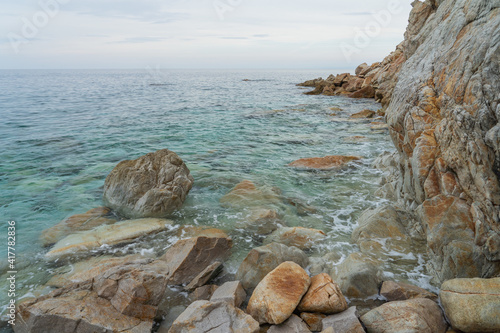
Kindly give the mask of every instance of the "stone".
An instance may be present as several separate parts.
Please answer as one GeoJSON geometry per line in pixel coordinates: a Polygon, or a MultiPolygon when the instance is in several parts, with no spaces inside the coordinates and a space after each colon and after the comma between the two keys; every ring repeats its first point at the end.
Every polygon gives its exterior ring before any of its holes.
{"type": "Polygon", "coordinates": [[[40,241],[43,247],[52,245],[63,238],[73,233],[89,230],[102,225],[113,224],[118,220],[110,215],[111,211],[108,207],[98,207],[85,212],[87,213],[73,215],[65,219],[54,226],[43,231],[40,237],[40,241]]]}
{"type": "Polygon", "coordinates": [[[232,247],[232,243],[231,239],[225,238],[212,238],[200,236],[198,237],[180,240],[173,245],[160,259],[166,262],[170,271],[168,282],[171,285],[176,285],[187,284],[192,281],[195,277],[206,269],[210,265],[219,260],[225,259],[229,255],[229,251],[232,247]]]}
{"type": "Polygon", "coordinates": [[[335,333],[335,331],[333,327],[329,327],[321,331],[321,333],[335,333]]]}
{"type": "Polygon", "coordinates": [[[215,291],[218,287],[217,285],[206,285],[195,289],[189,296],[192,301],[201,300],[210,300],[211,297],[215,291]]]}
{"type": "Polygon", "coordinates": [[[446,281],[442,284],[440,294],[441,303],[446,315],[454,329],[464,332],[500,332],[500,318],[499,314],[500,304],[500,277],[487,279],[475,278],[459,278],[446,281]]]}
{"type": "Polygon", "coordinates": [[[373,130],[385,130],[390,128],[389,125],[383,122],[381,122],[375,121],[377,122],[371,122],[370,125],[370,129],[373,130]]]}
{"type": "Polygon", "coordinates": [[[335,333],[364,333],[365,331],[363,327],[358,318],[356,307],[349,307],[348,309],[342,312],[328,316],[322,320],[322,325],[324,331],[331,327],[335,333]]]}
{"type": "Polygon", "coordinates": [[[172,325],[175,320],[186,310],[186,306],[175,306],[171,308],[170,308],[168,312],[164,318],[161,322],[159,327],[157,333],[168,333],[168,332],[172,325]]]}
{"type": "Polygon", "coordinates": [[[282,263],[288,261],[292,261],[304,268],[308,266],[309,260],[305,253],[296,247],[289,247],[285,245],[277,243],[270,243],[270,244],[252,249],[240,265],[236,274],[235,278],[240,281],[246,290],[256,287],[263,278],[282,263]]]}
{"type": "Polygon", "coordinates": [[[184,287],[185,290],[190,291],[191,291],[206,284],[208,282],[214,278],[221,272],[223,267],[221,262],[217,261],[212,264],[208,266],[193,279],[189,284],[184,287]]]}
{"type": "Polygon", "coordinates": [[[339,265],[335,267],[330,274],[334,280],[338,283],[342,292],[346,297],[355,298],[364,298],[378,294],[379,286],[382,282],[382,273],[378,266],[378,262],[371,258],[360,253],[352,253],[339,265]]]}
{"type": "Polygon", "coordinates": [[[331,278],[328,274],[322,273],[311,278],[311,285],[299,304],[297,309],[301,312],[313,312],[327,314],[332,314],[344,311],[349,307],[339,287],[331,278]]]}
{"type": "Polygon", "coordinates": [[[111,225],[105,225],[86,231],[70,235],[57,242],[45,256],[46,260],[53,261],[75,256],[89,255],[91,251],[97,251],[102,245],[115,246],[130,243],[140,237],[165,230],[168,225],[172,224],[172,221],[163,219],[151,218],[144,218],[146,219],[129,220],[115,223],[111,225]]]}
{"type": "Polygon", "coordinates": [[[175,320],[168,333],[192,333],[221,332],[255,333],[259,332],[259,324],[248,314],[226,302],[195,301],[175,320]]]}
{"type": "Polygon", "coordinates": [[[293,262],[288,261],[281,264],[268,274],[264,278],[256,287],[249,301],[247,308],[247,312],[261,324],[267,323],[277,325],[282,323],[290,317],[309,287],[310,283],[310,278],[303,268],[293,262]]]}
{"type": "Polygon", "coordinates": [[[18,310],[16,320],[16,324],[13,328],[15,333],[42,333],[63,332],[68,333],[91,332],[119,332],[142,333],[151,331],[154,322],[150,319],[142,320],[138,318],[124,315],[115,309],[108,300],[97,296],[97,294],[88,290],[76,290],[54,297],[43,297],[33,301],[21,304],[18,310]]]}
{"type": "Polygon", "coordinates": [[[322,320],[327,317],[327,315],[319,313],[313,313],[301,312],[300,315],[301,319],[305,322],[310,331],[315,331],[313,332],[322,331],[322,320]]]}
{"type": "Polygon", "coordinates": [[[277,211],[273,209],[254,207],[256,208],[251,208],[249,214],[244,218],[244,222],[241,223],[241,227],[248,230],[255,230],[258,234],[262,235],[266,235],[271,233],[276,230],[279,226],[283,224],[277,211]]]}
{"type": "Polygon", "coordinates": [[[225,283],[215,290],[210,300],[212,302],[216,302],[223,301],[227,302],[236,307],[240,307],[245,300],[247,295],[240,282],[241,281],[231,281],[225,283]]]}
{"type": "Polygon", "coordinates": [[[355,92],[351,93],[348,97],[353,98],[374,98],[375,96],[375,89],[371,86],[367,86],[355,92]]]}
{"type": "Polygon", "coordinates": [[[178,231],[177,236],[182,239],[202,236],[212,238],[230,238],[226,232],[220,229],[208,227],[200,226],[186,225],[182,225],[178,231]]]}
{"type": "Polygon", "coordinates": [[[372,118],[375,116],[376,112],[368,109],[366,109],[359,112],[353,114],[349,117],[352,118],[356,119],[363,118],[372,118]]]}
{"type": "Polygon", "coordinates": [[[412,332],[445,333],[447,329],[447,324],[440,308],[437,303],[428,299],[416,298],[411,300],[389,302],[372,310],[361,317],[361,320],[369,332],[377,333],[380,332],[388,333],[395,332],[412,332]]]}
{"type": "Polygon", "coordinates": [[[437,295],[422,288],[412,285],[400,282],[388,281],[383,281],[380,291],[380,295],[384,297],[388,301],[398,301],[411,299],[416,298],[426,298],[437,302],[438,297],[437,295]]]}
{"type": "Polygon", "coordinates": [[[296,315],[292,314],[286,321],[281,324],[277,325],[272,325],[267,332],[270,333],[309,333],[311,332],[308,327],[301,318],[296,315]]]}
{"type": "Polygon", "coordinates": [[[364,136],[352,136],[348,137],[344,137],[343,140],[344,142],[349,143],[358,143],[369,142],[370,140],[370,139],[364,136]]]}
{"type": "Polygon", "coordinates": [[[315,245],[319,242],[325,239],[326,235],[323,231],[315,229],[306,228],[300,227],[282,227],[273,232],[265,239],[265,243],[270,243],[275,242],[287,245],[288,246],[294,246],[300,249],[305,250],[309,249],[315,245]]]}
{"type": "Polygon", "coordinates": [[[274,189],[266,187],[257,187],[251,180],[244,180],[238,184],[228,193],[221,198],[220,202],[223,207],[229,207],[238,209],[252,207],[257,207],[261,208],[267,205],[274,205],[282,203],[279,196],[274,189]]]}
{"type": "Polygon", "coordinates": [[[367,68],[368,68],[368,67],[367,63],[362,63],[364,64],[360,64],[355,70],[355,75],[359,76],[361,72],[367,68]]]}
{"type": "Polygon", "coordinates": [[[162,149],[153,153],[149,153],[134,160],[126,160],[119,163],[105,179],[103,199],[107,206],[125,216],[133,218],[142,217],[165,217],[181,207],[194,182],[194,180],[187,167],[179,156],[173,152],[166,149],[162,149]]]}
{"type": "Polygon", "coordinates": [[[351,162],[360,160],[362,158],[355,156],[345,156],[334,155],[330,156],[300,159],[290,163],[288,166],[299,168],[311,169],[324,170],[339,170],[344,168],[348,166],[351,162]]]}

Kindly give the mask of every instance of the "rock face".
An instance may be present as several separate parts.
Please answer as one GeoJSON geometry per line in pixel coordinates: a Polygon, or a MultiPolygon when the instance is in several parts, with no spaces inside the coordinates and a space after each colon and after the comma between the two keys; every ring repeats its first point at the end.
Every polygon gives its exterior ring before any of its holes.
{"type": "Polygon", "coordinates": [[[128,217],[163,217],[180,208],[193,185],[194,180],[185,164],[174,152],[164,149],[153,153],[149,153],[135,160],[128,160],[120,162],[107,177],[105,181],[103,198],[106,205],[121,214],[128,217]]]}
{"type": "Polygon", "coordinates": [[[360,157],[354,156],[342,156],[334,155],[332,156],[318,157],[312,158],[308,158],[300,159],[290,163],[289,166],[299,168],[311,169],[324,170],[335,170],[345,168],[350,162],[360,160],[360,157]]]}
{"type": "Polygon", "coordinates": [[[113,246],[133,242],[136,238],[161,231],[166,229],[166,226],[172,224],[170,220],[150,218],[145,219],[129,220],[120,222],[110,225],[104,225],[91,230],[70,235],[57,242],[45,256],[46,259],[52,261],[67,258],[76,255],[88,255],[90,251],[96,250],[105,245],[113,246]]]}
{"type": "Polygon", "coordinates": [[[224,259],[229,255],[229,251],[232,246],[232,241],[227,238],[220,238],[199,236],[198,237],[181,240],[176,243],[160,258],[168,263],[169,272],[168,284],[175,285],[186,284],[190,282],[208,267],[218,260],[224,259]]]}
{"type": "Polygon", "coordinates": [[[368,332],[378,333],[407,332],[422,333],[420,332],[433,333],[445,333],[447,329],[447,325],[441,310],[435,302],[428,299],[417,298],[411,300],[390,302],[374,309],[362,316],[361,320],[366,327],[368,332]]]}
{"type": "Polygon", "coordinates": [[[442,284],[440,296],[443,307],[452,327],[464,332],[500,332],[500,319],[499,315],[500,303],[500,277],[496,278],[486,279],[472,278],[474,279],[457,279],[449,280],[442,284]]]}
{"type": "Polygon", "coordinates": [[[328,274],[322,273],[311,278],[311,284],[307,292],[299,304],[298,310],[302,312],[311,312],[327,314],[332,314],[344,311],[348,308],[347,303],[339,287],[331,278],[328,274]]]}
{"type": "Polygon", "coordinates": [[[281,324],[290,317],[309,287],[310,283],[310,278],[302,267],[293,262],[284,262],[266,276],[255,289],[248,303],[247,312],[261,324],[267,323],[272,324],[281,324]]]}
{"type": "Polygon", "coordinates": [[[494,277],[500,270],[500,226],[499,222],[500,204],[499,168],[500,164],[500,135],[498,93],[500,89],[499,66],[500,5],[497,1],[469,0],[434,0],[414,3],[403,47],[406,60],[402,66],[386,114],[391,136],[398,151],[395,161],[396,176],[390,179],[396,198],[410,207],[416,208],[427,234],[428,250],[431,261],[429,268],[440,281],[456,277],[494,277]]]}
{"type": "Polygon", "coordinates": [[[288,261],[292,261],[304,268],[308,265],[309,260],[305,253],[296,247],[289,247],[285,245],[277,243],[270,243],[270,244],[260,247],[251,250],[241,264],[236,274],[236,279],[241,281],[242,284],[245,289],[250,289],[256,287],[263,278],[282,263],[288,261]]]}
{"type": "Polygon", "coordinates": [[[92,209],[83,214],[79,214],[71,216],[52,227],[43,231],[40,240],[43,246],[48,246],[73,233],[89,230],[102,225],[115,223],[117,220],[110,215],[111,211],[108,207],[98,207],[93,209],[92,209]]]}
{"type": "Polygon", "coordinates": [[[326,235],[323,231],[319,230],[300,227],[282,227],[270,234],[266,239],[266,243],[275,242],[284,244],[288,246],[294,246],[304,250],[310,249],[313,246],[326,237],[326,235]]]}
{"type": "Polygon", "coordinates": [[[254,333],[259,332],[259,324],[250,316],[226,302],[219,302],[197,301],[189,306],[174,322],[168,333],[196,333],[215,332],[254,333]]]}

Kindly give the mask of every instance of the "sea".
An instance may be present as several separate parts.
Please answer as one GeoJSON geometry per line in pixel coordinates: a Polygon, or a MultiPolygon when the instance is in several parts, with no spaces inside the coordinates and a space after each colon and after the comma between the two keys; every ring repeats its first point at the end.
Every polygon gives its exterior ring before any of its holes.
{"type": "MultiPolygon", "coordinates": [[[[166,148],[175,152],[185,161],[196,182],[181,209],[169,217],[176,227],[184,225],[208,226],[224,230],[232,237],[234,245],[232,255],[225,264],[228,274],[234,273],[250,249],[262,245],[266,238],[242,227],[246,212],[221,206],[220,199],[242,180],[250,180],[262,188],[278,189],[281,196],[306,207],[315,207],[309,214],[298,214],[296,207],[278,207],[285,225],[320,229],[326,233],[326,239],[307,251],[309,256],[317,257],[336,252],[335,266],[358,248],[349,240],[363,210],[382,206],[387,200],[375,196],[383,172],[372,167],[373,160],[382,153],[395,151],[388,132],[371,129],[369,122],[346,120],[348,115],[365,109],[378,110],[382,106],[371,99],[352,99],[340,96],[310,96],[303,93],[313,88],[297,87],[297,83],[342,72],[338,70],[168,70],[149,68],[134,70],[0,70],[0,304],[4,321],[9,300],[9,276],[15,271],[15,302],[50,292],[45,283],[60,267],[45,260],[44,255],[50,248],[42,247],[39,240],[41,232],[68,217],[102,205],[103,184],[106,177],[118,162],[166,148]],[[314,171],[291,168],[286,165],[297,159],[329,155],[353,155],[362,157],[361,162],[341,171],[314,171]],[[8,226],[15,223],[15,241],[9,249],[8,226]],[[363,140],[353,142],[352,136],[364,136],[363,140]]],[[[387,278],[404,280],[430,289],[430,279],[425,270],[425,254],[401,253],[384,263],[383,268],[387,278]]],[[[99,255],[141,253],[160,255],[179,238],[174,229],[119,247],[106,247],[99,255]]]]}

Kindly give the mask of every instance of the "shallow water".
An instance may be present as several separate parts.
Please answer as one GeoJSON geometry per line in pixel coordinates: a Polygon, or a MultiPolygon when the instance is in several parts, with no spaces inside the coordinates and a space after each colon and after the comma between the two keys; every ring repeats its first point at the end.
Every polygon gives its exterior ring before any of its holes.
{"type": "MultiPolygon", "coordinates": [[[[47,281],[53,268],[45,263],[43,256],[48,250],[41,247],[38,238],[41,231],[68,217],[101,205],[102,189],[105,177],[120,160],[136,158],[146,153],[164,148],[174,151],[186,162],[196,182],[182,209],[171,217],[175,223],[211,226],[223,229],[232,236],[235,247],[225,269],[233,273],[250,248],[261,245],[263,238],[240,227],[247,211],[221,207],[219,199],[242,180],[248,179],[265,188],[279,188],[284,202],[277,207],[287,225],[317,228],[327,232],[327,238],[308,253],[315,256],[337,251],[343,258],[357,248],[348,242],[357,218],[364,209],[380,205],[384,201],[374,195],[381,173],[371,167],[372,160],[381,153],[394,150],[387,132],[370,130],[369,123],[334,121],[330,107],[343,108],[337,117],[367,109],[377,110],[381,106],[372,100],[358,100],[342,97],[306,96],[296,83],[319,76],[326,77],[332,71],[148,71],[144,70],[30,71],[0,71],[0,188],[0,233],[3,244],[0,248],[3,270],[6,263],[7,221],[15,220],[17,224],[16,255],[18,297],[30,295],[47,281]],[[313,172],[288,168],[287,164],[299,158],[341,154],[363,156],[361,163],[340,172],[313,172]],[[286,203],[288,197],[317,209],[314,213],[298,215],[296,208],[286,203]],[[343,139],[355,135],[367,136],[369,141],[349,144],[343,139]]],[[[386,265],[388,274],[428,287],[428,279],[423,268],[425,256],[411,256],[386,265]]],[[[151,252],[160,254],[177,239],[174,232],[165,232],[125,247],[108,250],[114,252],[151,252]]],[[[7,292],[0,292],[0,304],[7,304],[7,292]]],[[[0,290],[6,290],[5,275],[0,278],[0,290]]]]}

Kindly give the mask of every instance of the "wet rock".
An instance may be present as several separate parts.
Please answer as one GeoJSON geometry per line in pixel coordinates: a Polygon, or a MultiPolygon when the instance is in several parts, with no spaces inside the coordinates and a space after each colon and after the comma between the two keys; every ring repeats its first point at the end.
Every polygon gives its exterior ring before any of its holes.
{"type": "Polygon", "coordinates": [[[232,247],[232,243],[231,239],[225,238],[212,238],[200,236],[198,237],[180,240],[176,243],[162,256],[161,260],[167,262],[169,269],[169,275],[168,284],[175,285],[187,284],[192,281],[195,277],[216,261],[225,259],[229,255],[229,251],[232,247]]]}
{"type": "Polygon", "coordinates": [[[343,109],[339,107],[330,107],[329,109],[333,111],[335,111],[339,112],[343,111],[343,109]]]}
{"type": "Polygon", "coordinates": [[[194,180],[187,167],[179,156],[171,151],[164,149],[153,153],[149,153],[135,160],[128,160],[120,162],[107,177],[105,181],[103,198],[106,205],[124,216],[133,217],[164,217],[181,207],[188,193],[192,187],[194,180]]]}
{"type": "Polygon", "coordinates": [[[193,279],[189,284],[185,286],[184,290],[190,291],[202,286],[217,276],[222,270],[222,263],[218,261],[217,261],[212,264],[208,266],[193,279]]]}
{"type": "Polygon", "coordinates": [[[270,243],[275,242],[287,245],[288,246],[294,246],[300,249],[305,250],[309,249],[322,240],[326,237],[326,234],[320,230],[300,227],[282,227],[272,233],[266,238],[265,243],[270,243]]]}
{"type": "Polygon", "coordinates": [[[380,291],[380,295],[384,297],[389,301],[395,301],[406,300],[416,298],[426,298],[435,301],[437,301],[438,296],[437,295],[426,290],[413,285],[408,284],[400,282],[388,281],[383,281],[380,291]]]}
{"type": "Polygon", "coordinates": [[[383,122],[371,122],[370,125],[370,129],[373,130],[384,130],[389,129],[389,125],[383,122]]]}
{"type": "Polygon", "coordinates": [[[301,319],[305,322],[310,331],[315,331],[313,332],[322,331],[322,320],[327,317],[327,315],[319,313],[313,313],[301,312],[300,315],[301,319]]]}
{"type": "Polygon", "coordinates": [[[285,224],[281,220],[279,215],[277,211],[273,209],[260,208],[256,207],[251,209],[249,214],[245,217],[244,221],[241,225],[242,228],[249,230],[255,230],[258,234],[262,235],[266,235],[271,233],[276,230],[279,226],[285,224]]]}
{"type": "Polygon", "coordinates": [[[162,321],[158,329],[157,333],[168,333],[174,321],[186,310],[186,306],[175,306],[171,308],[170,308],[168,312],[162,321]]]}
{"type": "Polygon", "coordinates": [[[428,299],[417,298],[409,300],[389,302],[367,313],[361,317],[361,320],[369,332],[375,333],[380,332],[389,333],[394,332],[414,332],[445,333],[447,329],[447,325],[440,308],[437,303],[428,299]]]}
{"type": "Polygon", "coordinates": [[[226,302],[196,301],[189,306],[174,322],[168,333],[189,333],[224,332],[259,333],[259,324],[248,314],[226,302]]]}
{"type": "Polygon", "coordinates": [[[88,255],[90,251],[95,251],[104,245],[112,246],[126,244],[132,242],[139,237],[165,230],[168,225],[172,224],[172,221],[163,219],[148,218],[146,219],[128,220],[109,225],[100,226],[91,230],[82,232],[68,236],[57,242],[45,256],[46,260],[53,261],[79,255],[88,255]]]}
{"type": "Polygon", "coordinates": [[[330,274],[334,280],[338,283],[343,294],[348,297],[357,298],[364,298],[378,294],[380,284],[382,283],[382,273],[378,266],[380,264],[373,259],[360,253],[353,253],[346,258],[341,264],[335,267],[330,274]]]}
{"type": "Polygon", "coordinates": [[[281,324],[277,325],[272,325],[267,332],[270,333],[292,333],[290,332],[299,333],[309,333],[311,332],[308,327],[302,319],[296,315],[291,315],[286,321],[281,324]]]}
{"type": "Polygon", "coordinates": [[[440,297],[443,308],[453,328],[465,332],[500,332],[500,318],[499,314],[500,304],[500,277],[496,278],[486,279],[475,278],[469,279],[455,279],[444,282],[441,287],[440,297]]]}
{"type": "Polygon", "coordinates": [[[190,299],[193,301],[200,300],[210,300],[211,297],[215,291],[218,287],[217,285],[206,285],[195,289],[190,295],[190,299]]]}
{"type": "Polygon", "coordinates": [[[239,208],[258,207],[262,207],[268,205],[279,204],[281,201],[278,194],[272,188],[262,187],[257,187],[251,180],[244,180],[238,184],[228,193],[221,198],[220,202],[223,207],[239,208]]]}
{"type": "Polygon", "coordinates": [[[370,140],[370,139],[364,136],[349,136],[351,137],[347,137],[343,138],[343,141],[347,143],[356,143],[369,142],[370,140]]]}
{"type": "Polygon", "coordinates": [[[334,155],[332,156],[309,158],[300,159],[290,163],[288,166],[299,168],[313,169],[322,170],[339,170],[348,166],[349,163],[360,160],[362,158],[355,156],[344,156],[334,155]]]}
{"type": "Polygon", "coordinates": [[[238,281],[231,281],[225,283],[215,290],[210,300],[212,302],[216,302],[223,301],[227,302],[236,307],[240,307],[245,300],[247,295],[240,282],[238,281]]]}
{"type": "Polygon", "coordinates": [[[202,236],[212,238],[229,238],[228,234],[224,231],[220,229],[208,227],[200,226],[186,225],[182,225],[179,229],[177,236],[182,239],[186,238],[190,238],[202,236]]]}
{"type": "Polygon", "coordinates": [[[325,331],[331,327],[335,333],[364,333],[365,331],[358,318],[356,307],[349,307],[348,309],[342,312],[328,316],[322,320],[323,331],[325,331]]]}
{"type": "Polygon", "coordinates": [[[246,290],[256,287],[263,278],[282,263],[288,261],[292,261],[305,268],[308,264],[309,260],[305,253],[296,247],[289,247],[285,245],[277,243],[273,243],[260,247],[251,250],[241,264],[236,274],[236,279],[240,281],[246,290]]]}
{"type": "Polygon", "coordinates": [[[352,118],[356,119],[363,118],[372,118],[374,117],[376,113],[374,111],[367,109],[366,109],[354,114],[353,114],[349,117],[352,118]]]}
{"type": "Polygon", "coordinates": [[[347,303],[339,287],[331,278],[328,274],[322,273],[311,278],[311,285],[299,304],[297,309],[302,312],[313,312],[327,314],[332,314],[344,311],[348,308],[347,303]]]}
{"type": "Polygon", "coordinates": [[[112,224],[116,222],[116,218],[110,217],[111,210],[106,207],[98,207],[85,212],[87,213],[73,215],[64,220],[52,227],[43,231],[40,237],[40,240],[43,246],[48,246],[53,244],[65,237],[73,233],[89,230],[102,225],[112,224]]]}
{"type": "Polygon", "coordinates": [[[309,277],[302,267],[293,262],[284,262],[264,277],[255,289],[248,303],[247,312],[261,324],[267,323],[272,324],[281,324],[290,317],[309,287],[310,281],[309,277]]]}
{"type": "Polygon", "coordinates": [[[336,252],[326,253],[323,257],[310,257],[309,259],[310,265],[308,266],[309,272],[313,275],[317,275],[321,273],[329,273],[338,262],[342,259],[342,255],[336,252]]]}

